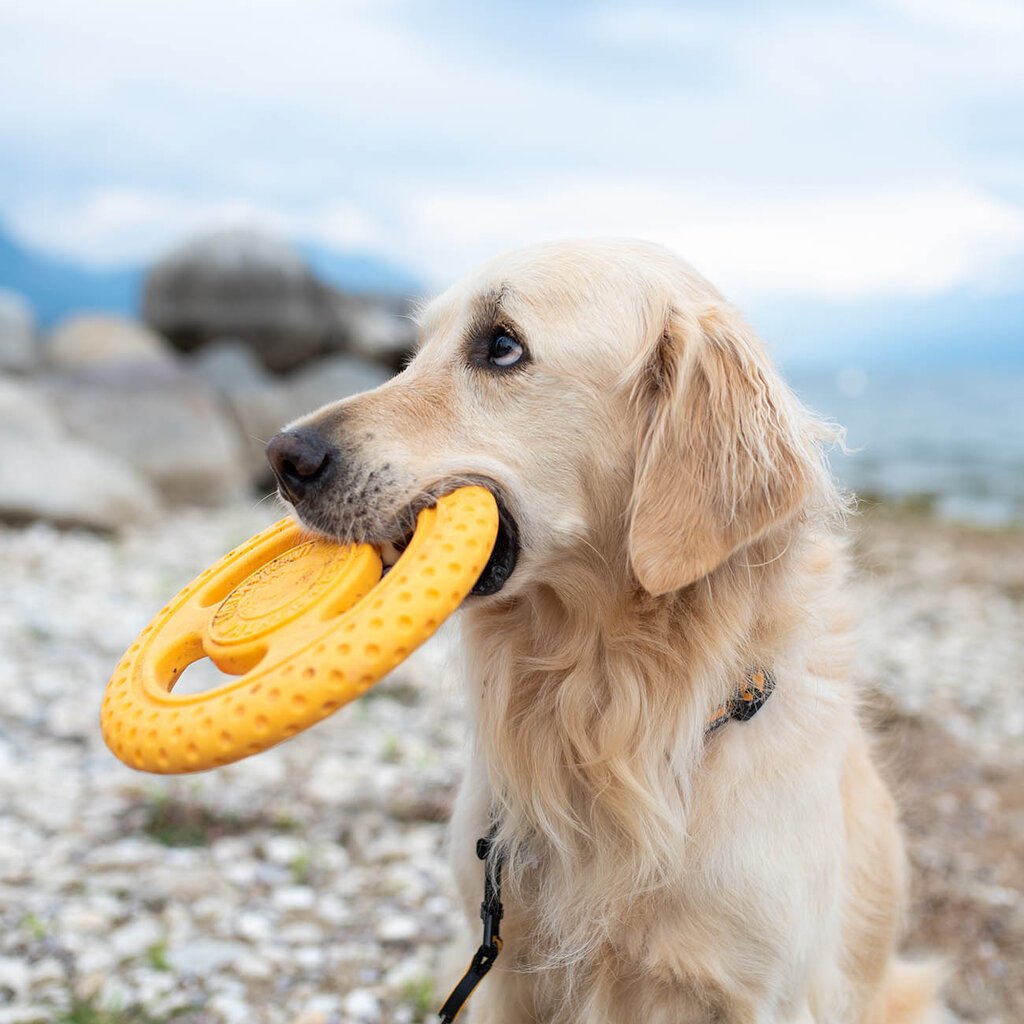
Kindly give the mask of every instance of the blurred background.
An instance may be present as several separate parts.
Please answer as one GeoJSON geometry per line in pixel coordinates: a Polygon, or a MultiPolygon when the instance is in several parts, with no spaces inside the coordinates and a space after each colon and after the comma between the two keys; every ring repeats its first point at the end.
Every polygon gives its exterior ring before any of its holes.
{"type": "Polygon", "coordinates": [[[847,426],[852,455],[835,455],[835,471],[862,499],[855,523],[856,676],[873,697],[883,752],[906,811],[915,884],[909,948],[947,955],[957,1020],[1017,1023],[1024,1017],[1024,313],[1024,11],[1016,0],[842,0],[813,4],[695,3],[241,2],[51,0],[43,5],[0,2],[0,483],[0,1024],[300,1021],[304,1024],[427,1020],[435,1008],[449,946],[469,955],[448,886],[442,836],[465,742],[449,631],[355,706],[275,751],[198,779],[151,779],[130,773],[105,752],[95,721],[103,686],[120,653],[172,592],[218,555],[276,517],[261,444],[294,415],[386,380],[415,343],[410,309],[482,260],[516,245],[565,236],[637,235],[677,249],[746,312],[805,401],[847,426]]]}

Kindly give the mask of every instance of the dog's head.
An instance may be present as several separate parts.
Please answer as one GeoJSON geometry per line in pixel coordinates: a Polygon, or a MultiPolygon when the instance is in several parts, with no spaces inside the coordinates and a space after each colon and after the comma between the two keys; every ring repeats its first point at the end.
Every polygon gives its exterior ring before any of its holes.
{"type": "Polygon", "coordinates": [[[711,286],[685,264],[661,249],[640,243],[590,241],[544,245],[501,257],[443,294],[424,310],[419,353],[402,373],[375,390],[325,407],[297,421],[274,439],[267,450],[285,496],[308,526],[336,537],[403,547],[420,509],[465,482],[482,483],[495,493],[503,516],[499,540],[476,592],[515,591],[550,580],[553,567],[577,557],[596,558],[621,575],[631,570],[646,591],[661,595],[699,580],[747,545],[798,514],[830,490],[819,447],[822,431],[781,382],[753,334],[711,286]]]}

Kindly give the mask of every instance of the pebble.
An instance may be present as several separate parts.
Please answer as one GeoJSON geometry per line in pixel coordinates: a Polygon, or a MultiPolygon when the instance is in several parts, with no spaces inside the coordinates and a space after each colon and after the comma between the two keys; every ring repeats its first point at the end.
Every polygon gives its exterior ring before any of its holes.
{"type": "Polygon", "coordinates": [[[162,930],[157,922],[149,918],[140,918],[114,931],[109,938],[111,948],[122,959],[141,957],[161,941],[162,930]]]}
{"type": "Polygon", "coordinates": [[[11,1006],[6,1008],[0,1008],[0,1024],[49,1024],[57,1014],[55,1006],[34,1005],[28,1004],[11,1006]]]}
{"type": "Polygon", "coordinates": [[[251,1019],[251,1012],[249,1007],[243,999],[234,996],[222,995],[216,995],[208,1001],[208,1009],[226,1024],[244,1024],[251,1019]]]}
{"type": "Polygon", "coordinates": [[[253,942],[264,942],[272,936],[274,929],[273,924],[266,916],[253,912],[244,912],[238,915],[235,926],[238,936],[253,942]]]}
{"type": "Polygon", "coordinates": [[[356,988],[345,997],[343,1005],[345,1013],[355,1018],[359,1021],[371,1022],[378,1019],[380,1012],[380,1004],[378,999],[370,990],[356,988]]]}
{"type": "Polygon", "coordinates": [[[335,995],[323,993],[319,993],[308,999],[303,1009],[302,1013],[324,1017],[329,1017],[337,1013],[340,1007],[340,999],[335,995]]]}
{"type": "Polygon", "coordinates": [[[379,924],[376,931],[377,937],[384,943],[401,943],[411,941],[420,934],[420,926],[415,919],[408,917],[387,917],[379,924]]]}
{"type": "Polygon", "coordinates": [[[237,961],[246,955],[246,947],[237,943],[230,943],[201,938],[196,939],[181,947],[170,949],[166,952],[166,959],[172,970],[181,974],[194,974],[208,976],[237,961]]]}
{"type": "Polygon", "coordinates": [[[311,888],[304,886],[288,886],[274,890],[272,901],[277,908],[284,911],[293,911],[308,910],[314,907],[316,900],[316,894],[311,888]]]}
{"type": "Polygon", "coordinates": [[[8,997],[18,998],[24,995],[28,988],[31,980],[31,976],[28,966],[22,961],[9,957],[1,957],[0,962],[0,992],[8,992],[8,997]]]}
{"type": "Polygon", "coordinates": [[[301,857],[307,853],[308,844],[292,836],[273,836],[264,843],[264,849],[268,860],[277,864],[289,866],[293,864],[301,857]]]}
{"type": "MultiPolygon", "coordinates": [[[[441,959],[466,962],[477,938],[448,950],[460,913],[452,898],[439,811],[449,806],[460,774],[467,732],[457,686],[449,666],[458,633],[446,628],[376,691],[284,745],[228,768],[181,779],[141,776],[118,763],[105,748],[95,721],[104,686],[119,655],[173,593],[209,563],[279,515],[266,505],[202,511],[184,510],[116,538],[43,526],[0,527],[0,677],[5,683],[0,718],[0,1024],[66,1023],[69,997],[116,999],[154,1020],[175,1019],[184,1024],[399,1024],[416,1020],[408,1000],[409,985],[438,976],[441,959]]],[[[983,748],[1008,756],[1024,741],[1019,665],[1024,664],[1024,620],[1019,601],[1007,597],[1024,571],[1005,560],[968,573],[979,557],[924,531],[911,542],[882,532],[873,539],[875,562],[896,568],[861,577],[851,587],[862,623],[856,649],[857,676],[909,714],[933,715],[983,748]]],[[[1018,893],[980,880],[974,897],[1007,917],[1021,913],[1018,893]]],[[[982,791],[972,805],[983,818],[1007,813],[982,791]]],[[[934,814],[952,814],[962,807],[956,796],[936,794],[934,814]]]]}

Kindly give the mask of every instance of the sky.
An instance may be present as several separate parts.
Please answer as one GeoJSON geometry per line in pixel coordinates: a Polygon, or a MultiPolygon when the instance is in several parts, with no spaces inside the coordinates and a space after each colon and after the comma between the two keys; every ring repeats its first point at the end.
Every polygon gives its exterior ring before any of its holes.
{"type": "Polygon", "coordinates": [[[582,3],[362,0],[216,2],[212,0],[0,0],[0,218],[23,242],[98,267],[138,262],[211,225],[253,222],[297,239],[380,255],[412,270],[433,289],[506,248],[552,237],[607,234],[645,237],[672,246],[740,303],[903,303],[958,296],[975,303],[1024,291],[1024,5],[1020,0],[852,0],[848,2],[582,3]]]}

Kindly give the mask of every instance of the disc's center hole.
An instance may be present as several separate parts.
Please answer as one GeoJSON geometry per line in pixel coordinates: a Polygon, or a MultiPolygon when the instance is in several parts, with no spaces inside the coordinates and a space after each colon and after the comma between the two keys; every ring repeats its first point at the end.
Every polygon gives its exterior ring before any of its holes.
{"type": "Polygon", "coordinates": [[[173,693],[177,696],[207,692],[231,682],[237,681],[238,676],[221,671],[209,657],[201,657],[185,668],[178,677],[173,688],[173,693]]]}

